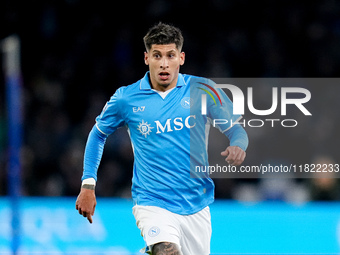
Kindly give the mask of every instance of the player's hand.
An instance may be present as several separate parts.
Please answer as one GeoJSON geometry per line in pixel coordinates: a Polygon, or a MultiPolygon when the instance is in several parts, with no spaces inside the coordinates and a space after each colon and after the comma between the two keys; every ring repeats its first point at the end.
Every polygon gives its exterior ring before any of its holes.
{"type": "Polygon", "coordinates": [[[95,208],[97,203],[96,200],[95,191],[90,189],[82,188],[81,189],[80,193],[78,196],[76,202],[76,210],[78,210],[79,214],[83,215],[84,218],[85,216],[92,225],[92,221],[93,223],[92,217],[94,214],[95,208]]]}
{"type": "Polygon", "coordinates": [[[225,157],[226,157],[225,161],[234,166],[238,166],[242,164],[246,156],[246,152],[241,149],[240,147],[236,146],[228,146],[225,151],[221,152],[221,155],[225,157]]]}

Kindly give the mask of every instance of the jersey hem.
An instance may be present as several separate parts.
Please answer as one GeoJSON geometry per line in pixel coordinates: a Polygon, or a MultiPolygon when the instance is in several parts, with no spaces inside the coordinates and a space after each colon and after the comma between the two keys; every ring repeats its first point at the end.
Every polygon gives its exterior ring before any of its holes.
{"type": "Polygon", "coordinates": [[[164,201],[161,200],[157,201],[142,201],[138,203],[137,204],[134,200],[134,207],[135,205],[146,206],[155,206],[166,210],[179,215],[189,215],[194,214],[202,210],[213,203],[214,202],[214,198],[210,199],[206,202],[198,207],[193,208],[189,210],[177,210],[169,207],[164,204],[164,201]]]}

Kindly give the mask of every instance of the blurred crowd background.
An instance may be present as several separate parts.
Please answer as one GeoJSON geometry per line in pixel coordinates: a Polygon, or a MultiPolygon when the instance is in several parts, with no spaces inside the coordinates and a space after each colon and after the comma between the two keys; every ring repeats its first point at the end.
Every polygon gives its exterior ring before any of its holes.
{"type": "MultiPolygon", "coordinates": [[[[48,0],[2,0],[0,4],[0,40],[12,34],[17,34],[21,41],[24,102],[24,144],[22,150],[22,193],[28,196],[76,196],[79,192],[81,181],[84,149],[88,134],[103,106],[118,87],[130,84],[143,77],[148,68],[143,61],[144,44],[142,39],[149,27],[160,21],[171,23],[181,28],[185,39],[183,49],[186,53],[186,62],[180,72],[207,77],[340,77],[340,2],[335,0],[298,1],[286,0],[220,0],[204,1],[182,0],[114,1],[48,0]]],[[[338,149],[340,124],[339,103],[340,86],[333,86],[331,90],[320,86],[313,88],[312,100],[308,103],[313,112],[313,118],[302,121],[297,129],[247,129],[250,139],[247,162],[248,166],[265,162],[302,163],[314,163],[319,162],[340,163],[340,154],[338,149]]],[[[283,200],[287,201],[340,200],[338,178],[312,179],[285,178],[281,179],[226,179],[216,179],[216,197],[243,200],[283,200]]],[[[129,138],[125,130],[121,129],[108,138],[98,176],[97,196],[130,197],[133,157],[129,138]]],[[[7,195],[6,165],[7,161],[7,130],[4,80],[2,72],[0,77],[0,195],[7,195]]]]}

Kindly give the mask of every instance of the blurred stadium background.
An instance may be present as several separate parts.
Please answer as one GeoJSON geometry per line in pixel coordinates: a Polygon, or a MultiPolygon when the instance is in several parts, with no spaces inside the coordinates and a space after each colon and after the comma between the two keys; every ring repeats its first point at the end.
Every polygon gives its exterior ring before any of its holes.
{"type": "MultiPolygon", "coordinates": [[[[130,190],[133,160],[130,140],[123,129],[108,138],[98,176],[99,184],[96,190],[98,205],[94,225],[90,225],[74,211],[74,203],[79,191],[84,147],[88,133],[105,103],[118,87],[130,84],[141,78],[147,70],[143,60],[144,48],[142,38],[150,26],[159,21],[168,22],[180,27],[184,33],[186,61],[180,72],[209,77],[340,77],[340,2],[335,0],[299,1],[283,1],[219,0],[207,1],[177,0],[121,1],[112,3],[103,1],[57,0],[39,1],[3,0],[0,4],[0,41],[15,33],[21,41],[23,139],[21,150],[21,197],[18,209],[21,221],[19,250],[29,254],[113,254],[137,254],[143,244],[131,212],[130,190]]],[[[212,253],[340,253],[340,191],[338,178],[316,179],[255,179],[216,179],[216,203],[212,206],[213,228],[212,253]]],[[[299,123],[299,129],[248,129],[250,141],[246,163],[250,165],[265,162],[306,163],[340,163],[340,153],[338,149],[340,121],[339,85],[331,89],[321,86],[312,88],[312,100],[308,103],[314,118],[299,123]]],[[[0,78],[0,254],[12,254],[11,203],[7,173],[9,162],[8,112],[4,68],[1,62],[0,78]]],[[[219,155],[221,149],[210,146],[210,155],[219,155]]]]}

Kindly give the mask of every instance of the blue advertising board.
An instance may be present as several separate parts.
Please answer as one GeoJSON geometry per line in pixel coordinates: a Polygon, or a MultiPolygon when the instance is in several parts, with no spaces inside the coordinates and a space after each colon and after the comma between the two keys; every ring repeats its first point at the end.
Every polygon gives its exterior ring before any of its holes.
{"type": "MultiPolygon", "coordinates": [[[[277,202],[245,203],[218,200],[211,207],[213,234],[211,244],[211,254],[287,254],[292,253],[323,254],[340,253],[340,203],[309,203],[302,205],[295,205],[277,202]]],[[[132,214],[132,200],[98,198],[93,224],[89,224],[86,218],[79,215],[75,208],[75,198],[21,198],[20,207],[20,213],[21,221],[19,254],[31,255],[36,254],[103,254],[138,254],[144,243],[132,214]]],[[[0,198],[0,255],[11,254],[11,225],[10,220],[11,214],[9,198],[0,198]]]]}

